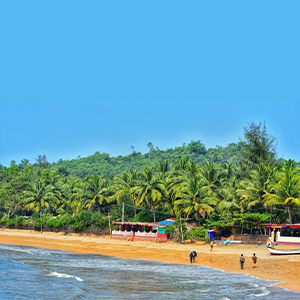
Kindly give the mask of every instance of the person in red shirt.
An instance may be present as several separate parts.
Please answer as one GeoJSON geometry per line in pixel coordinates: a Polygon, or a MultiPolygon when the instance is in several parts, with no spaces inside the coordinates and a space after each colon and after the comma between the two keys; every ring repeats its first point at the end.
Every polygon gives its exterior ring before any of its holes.
{"type": "Polygon", "coordinates": [[[255,254],[256,253],[253,253],[252,260],[253,264],[253,268],[256,267],[257,258],[255,254]]]}

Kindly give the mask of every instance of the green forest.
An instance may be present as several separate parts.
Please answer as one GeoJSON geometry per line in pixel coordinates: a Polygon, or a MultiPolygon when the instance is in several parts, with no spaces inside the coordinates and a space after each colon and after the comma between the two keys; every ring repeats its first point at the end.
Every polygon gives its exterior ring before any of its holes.
{"type": "Polygon", "coordinates": [[[244,137],[237,143],[231,143],[226,147],[207,148],[199,141],[193,141],[173,149],[161,150],[150,142],[147,144],[149,151],[144,154],[135,151],[133,145],[131,154],[127,156],[110,157],[107,153],[96,153],[87,157],[48,163],[46,155],[38,155],[34,164],[30,164],[27,159],[23,159],[19,165],[14,160],[9,167],[0,166],[0,225],[15,228],[21,228],[29,224],[42,230],[43,226],[62,228],[72,225],[73,230],[80,231],[92,226],[100,228],[107,228],[110,221],[121,221],[124,205],[124,220],[147,222],[159,221],[170,217],[187,219],[194,218],[202,225],[211,228],[238,225],[251,229],[262,229],[266,223],[299,223],[300,203],[300,164],[292,160],[277,159],[277,139],[268,133],[265,124],[250,122],[244,129],[244,137]]]}

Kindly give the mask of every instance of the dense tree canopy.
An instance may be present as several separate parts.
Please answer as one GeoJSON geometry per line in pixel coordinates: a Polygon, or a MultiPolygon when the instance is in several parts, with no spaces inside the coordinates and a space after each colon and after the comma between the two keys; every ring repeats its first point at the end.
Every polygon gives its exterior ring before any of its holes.
{"type": "MultiPolygon", "coordinates": [[[[75,227],[80,228],[86,224],[86,212],[113,216],[114,220],[121,220],[123,202],[125,207],[125,220],[158,220],[171,216],[175,217],[196,218],[200,223],[221,224],[236,222],[243,224],[260,224],[259,215],[278,223],[300,222],[300,172],[299,163],[292,161],[276,160],[275,138],[267,134],[265,125],[250,123],[245,130],[245,140],[237,144],[233,143],[224,148],[208,149],[199,141],[164,151],[148,143],[149,152],[143,155],[133,149],[133,153],[127,156],[111,157],[107,154],[98,152],[91,156],[69,161],[60,160],[56,163],[48,164],[46,157],[39,156],[36,164],[31,165],[25,158],[19,166],[14,162],[11,166],[0,169],[0,218],[5,215],[9,217],[50,213],[64,224],[71,214],[81,220],[75,227]]],[[[102,215],[95,215],[95,223],[104,223],[102,215]]]]}

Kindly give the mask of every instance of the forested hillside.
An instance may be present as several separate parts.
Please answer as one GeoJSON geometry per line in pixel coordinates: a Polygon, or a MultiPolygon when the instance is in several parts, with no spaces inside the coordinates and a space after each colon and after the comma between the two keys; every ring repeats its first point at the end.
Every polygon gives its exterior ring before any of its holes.
{"type": "Polygon", "coordinates": [[[3,167],[0,171],[0,223],[14,228],[23,226],[25,217],[32,216],[26,222],[38,228],[46,224],[50,227],[63,228],[70,225],[77,231],[92,225],[104,228],[107,224],[107,215],[111,216],[112,220],[120,220],[123,216],[123,207],[125,206],[124,216],[125,220],[144,222],[158,221],[170,217],[196,218],[201,224],[211,227],[222,227],[236,225],[262,229],[265,222],[286,223],[296,223],[300,221],[300,164],[291,160],[276,160],[275,138],[266,133],[265,125],[251,123],[245,129],[245,138],[238,144],[230,144],[224,148],[208,149],[199,141],[164,151],[154,147],[149,143],[149,152],[143,155],[135,152],[127,156],[110,158],[108,154],[97,153],[86,158],[49,164],[45,155],[39,155],[33,165],[25,159],[18,165],[13,161],[10,167],[3,167]]]}
{"type": "Polygon", "coordinates": [[[206,149],[205,145],[199,141],[192,141],[188,144],[184,144],[181,146],[165,150],[161,150],[150,143],[148,143],[149,152],[143,154],[140,152],[133,151],[130,155],[125,156],[111,157],[106,153],[101,153],[97,152],[92,155],[87,157],[68,160],[64,160],[60,159],[58,162],[50,164],[50,169],[59,171],[74,177],[81,178],[94,174],[107,176],[111,178],[121,173],[130,169],[141,171],[144,166],[152,166],[156,164],[161,160],[166,160],[173,164],[178,158],[180,156],[187,156],[196,163],[203,163],[207,161],[213,163],[222,163],[239,165],[241,158],[242,143],[229,143],[226,147],[216,146],[216,148],[212,148],[206,149]]]}

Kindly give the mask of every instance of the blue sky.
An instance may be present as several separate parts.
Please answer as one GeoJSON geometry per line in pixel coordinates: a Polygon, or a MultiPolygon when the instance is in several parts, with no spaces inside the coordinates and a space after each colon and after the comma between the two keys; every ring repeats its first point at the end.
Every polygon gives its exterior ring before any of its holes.
{"type": "Polygon", "coordinates": [[[12,159],[18,163],[25,157],[33,164],[38,154],[45,154],[50,162],[90,155],[97,151],[108,153],[113,156],[130,154],[132,144],[136,151],[147,152],[146,143],[151,142],[162,150],[200,139],[207,147],[224,146],[243,137],[243,129],[249,121],[266,122],[268,132],[278,138],[278,157],[300,161],[300,140],[299,127],[300,95],[299,86],[300,80],[299,1],[84,1],[2,1],[0,5],[0,83],[0,163],[8,167],[12,159]]]}

